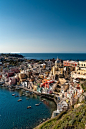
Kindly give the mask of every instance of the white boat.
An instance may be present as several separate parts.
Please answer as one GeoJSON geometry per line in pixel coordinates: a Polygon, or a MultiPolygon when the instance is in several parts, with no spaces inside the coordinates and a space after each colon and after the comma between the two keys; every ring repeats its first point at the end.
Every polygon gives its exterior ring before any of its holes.
{"type": "Polygon", "coordinates": [[[12,96],[15,96],[15,94],[12,94],[12,96]]]}
{"type": "Polygon", "coordinates": [[[36,104],[34,105],[39,106],[41,104],[36,104]]]}

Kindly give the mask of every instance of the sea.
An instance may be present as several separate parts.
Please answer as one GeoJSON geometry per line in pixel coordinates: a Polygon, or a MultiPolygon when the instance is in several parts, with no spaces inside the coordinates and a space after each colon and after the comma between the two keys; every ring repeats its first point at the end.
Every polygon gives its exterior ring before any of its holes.
{"type": "Polygon", "coordinates": [[[64,60],[82,60],[80,61],[85,60],[86,60],[86,53],[19,53],[22,55],[27,59],[35,59],[39,60],[44,59],[42,60],[50,59],[54,59],[52,58],[57,59],[58,58],[64,60]]]}
{"type": "Polygon", "coordinates": [[[24,96],[18,97],[12,96],[12,94],[15,94],[19,96],[21,95],[23,91],[21,90],[10,91],[6,88],[4,87],[0,87],[0,129],[32,129],[38,125],[45,120],[49,119],[50,118],[51,118],[52,113],[55,109],[56,111],[56,105],[53,101],[46,99],[42,102],[42,100],[45,98],[41,98],[41,97],[34,94],[30,94],[28,97],[24,96]],[[41,101],[41,104],[38,106],[34,105],[37,104],[39,104],[41,101]],[[22,101],[18,102],[18,99],[22,99],[22,101]],[[29,109],[26,108],[29,106],[31,106],[31,108],[29,109]]]}

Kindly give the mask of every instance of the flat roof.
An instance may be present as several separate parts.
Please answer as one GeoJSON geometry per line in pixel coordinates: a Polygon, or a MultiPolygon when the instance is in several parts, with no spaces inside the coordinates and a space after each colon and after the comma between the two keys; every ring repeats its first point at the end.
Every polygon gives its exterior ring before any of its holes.
{"type": "Polygon", "coordinates": [[[71,61],[67,60],[62,62],[74,63],[79,63],[75,61],[71,61]]]}

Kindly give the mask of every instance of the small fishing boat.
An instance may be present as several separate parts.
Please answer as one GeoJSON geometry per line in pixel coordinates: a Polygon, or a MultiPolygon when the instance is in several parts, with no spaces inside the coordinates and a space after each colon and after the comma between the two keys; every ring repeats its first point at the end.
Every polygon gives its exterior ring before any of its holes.
{"type": "Polygon", "coordinates": [[[17,94],[15,97],[19,97],[17,94]]]}
{"type": "Polygon", "coordinates": [[[27,109],[31,108],[31,106],[28,106],[27,109]]]}
{"type": "Polygon", "coordinates": [[[36,104],[34,105],[39,106],[41,104],[36,104]]]}
{"type": "Polygon", "coordinates": [[[19,99],[18,102],[23,100],[21,99],[19,99]]]}
{"type": "Polygon", "coordinates": [[[12,96],[15,96],[15,94],[12,94],[12,96]]]}

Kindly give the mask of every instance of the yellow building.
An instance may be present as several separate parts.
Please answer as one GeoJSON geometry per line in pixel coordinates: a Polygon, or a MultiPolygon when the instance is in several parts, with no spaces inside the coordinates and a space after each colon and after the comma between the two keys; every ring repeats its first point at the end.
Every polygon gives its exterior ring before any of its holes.
{"type": "Polygon", "coordinates": [[[86,68],[86,61],[79,61],[79,67],[83,67],[86,68]]]}
{"type": "Polygon", "coordinates": [[[86,75],[86,69],[80,69],[82,70],[77,70],[77,74],[84,75],[86,75]]]}
{"type": "Polygon", "coordinates": [[[72,71],[71,74],[72,79],[73,78],[77,78],[86,79],[86,68],[81,68],[83,69],[77,69],[76,71],[72,71]]]}

